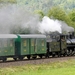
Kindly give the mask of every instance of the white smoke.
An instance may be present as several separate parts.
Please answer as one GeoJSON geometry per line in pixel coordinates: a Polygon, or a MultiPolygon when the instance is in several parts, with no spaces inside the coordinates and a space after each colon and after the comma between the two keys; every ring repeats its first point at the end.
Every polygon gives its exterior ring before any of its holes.
{"type": "Polygon", "coordinates": [[[39,20],[38,16],[26,11],[24,8],[25,7],[20,7],[16,5],[10,4],[4,7],[1,7],[0,10],[0,33],[11,33],[13,31],[16,33],[26,32],[23,30],[28,29],[30,33],[34,33],[37,29],[38,31],[38,25],[37,25],[39,20]]]}
{"type": "Polygon", "coordinates": [[[50,18],[46,16],[45,15],[40,23],[39,18],[39,16],[26,11],[24,8],[25,7],[21,7],[14,5],[10,5],[12,4],[8,5],[5,7],[1,7],[0,10],[0,33],[14,33],[12,32],[19,33],[40,33],[38,32],[43,33],[47,33],[56,32],[56,31],[60,33],[64,32],[64,31],[68,32],[73,31],[75,30],[71,27],[70,27],[65,23],[61,21],[57,20],[50,19],[50,18]]]}
{"type": "Polygon", "coordinates": [[[66,33],[73,32],[74,32],[74,28],[70,26],[68,26],[65,22],[61,21],[58,22],[61,24],[61,28],[63,33],[66,32],[66,33]]]}
{"type": "Polygon", "coordinates": [[[40,24],[40,29],[39,29],[41,33],[45,33],[46,32],[47,33],[54,32],[58,31],[56,32],[62,33],[61,26],[58,20],[53,20],[46,16],[44,16],[41,23],[40,24]]]}
{"type": "Polygon", "coordinates": [[[65,32],[66,33],[75,31],[74,30],[74,28],[67,25],[65,22],[57,20],[50,19],[50,18],[46,16],[45,15],[40,23],[39,22],[40,26],[39,31],[42,33],[48,33],[55,32],[64,33],[65,32]]]}

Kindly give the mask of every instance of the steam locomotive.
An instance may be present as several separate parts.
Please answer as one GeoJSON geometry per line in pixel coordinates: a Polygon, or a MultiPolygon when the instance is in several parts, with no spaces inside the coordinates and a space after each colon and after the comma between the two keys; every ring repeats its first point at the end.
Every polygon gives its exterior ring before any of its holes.
{"type": "Polygon", "coordinates": [[[29,59],[33,58],[34,59],[38,57],[42,58],[44,55],[44,57],[48,57],[52,56],[53,57],[57,55],[58,57],[63,56],[74,55],[75,53],[74,54],[75,44],[75,39],[73,35],[72,34],[70,35],[65,35],[61,34],[63,35],[59,34],[58,35],[56,34],[47,35],[39,34],[16,34],[18,35],[14,34],[0,34],[0,61],[1,59],[4,63],[7,59],[8,58],[13,58],[15,60],[23,60],[25,56],[26,57],[29,59]]]}

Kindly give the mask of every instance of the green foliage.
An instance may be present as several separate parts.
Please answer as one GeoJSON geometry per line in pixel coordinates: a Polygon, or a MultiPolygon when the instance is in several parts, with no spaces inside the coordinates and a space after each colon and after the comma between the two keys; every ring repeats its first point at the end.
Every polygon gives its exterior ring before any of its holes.
{"type": "Polygon", "coordinates": [[[71,26],[75,28],[75,9],[73,9],[73,10],[69,12],[68,17],[70,18],[70,22],[71,26]]]}
{"type": "Polygon", "coordinates": [[[48,15],[51,19],[52,18],[60,20],[65,22],[69,25],[71,25],[71,21],[69,17],[69,15],[68,17],[65,11],[65,10],[62,9],[58,7],[53,7],[50,11],[49,9],[48,15]]]}
{"type": "Polygon", "coordinates": [[[66,16],[65,11],[58,7],[55,7],[51,8],[52,9],[48,12],[48,16],[51,17],[51,16],[59,20],[64,20],[66,16]]]}
{"type": "Polygon", "coordinates": [[[0,0],[0,3],[17,3],[17,0],[0,0]]]}
{"type": "Polygon", "coordinates": [[[0,71],[0,75],[51,75],[49,74],[54,75],[61,75],[59,74],[64,75],[74,75],[75,73],[75,60],[73,59],[68,59],[70,60],[67,60],[63,61],[65,60],[59,61],[55,61],[50,63],[44,64],[43,64],[33,65],[35,64],[31,65],[19,66],[13,67],[1,68],[0,71]]]}
{"type": "Polygon", "coordinates": [[[69,16],[71,20],[71,21],[75,22],[75,9],[73,9],[69,14],[69,16]]]}

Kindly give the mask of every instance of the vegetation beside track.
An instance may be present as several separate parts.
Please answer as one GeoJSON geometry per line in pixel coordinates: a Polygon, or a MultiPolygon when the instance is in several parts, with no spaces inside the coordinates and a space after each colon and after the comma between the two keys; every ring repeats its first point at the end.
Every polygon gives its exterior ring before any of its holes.
{"type": "Polygon", "coordinates": [[[73,60],[69,59],[71,60],[62,61],[54,62],[46,64],[42,64],[36,65],[26,64],[28,65],[22,66],[12,67],[0,68],[0,75],[61,75],[59,74],[64,75],[74,75],[75,73],[75,60],[73,60]]]}

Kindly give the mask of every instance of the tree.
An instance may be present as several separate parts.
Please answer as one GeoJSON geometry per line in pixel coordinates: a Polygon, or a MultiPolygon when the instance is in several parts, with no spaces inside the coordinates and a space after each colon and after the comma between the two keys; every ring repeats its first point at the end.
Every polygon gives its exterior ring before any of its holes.
{"type": "Polygon", "coordinates": [[[69,25],[71,25],[71,21],[69,17],[64,10],[59,7],[54,7],[50,9],[48,13],[48,17],[60,20],[65,22],[69,25]]]}
{"type": "Polygon", "coordinates": [[[69,16],[71,20],[71,21],[75,22],[75,9],[73,9],[69,14],[69,16]]]}
{"type": "Polygon", "coordinates": [[[73,9],[68,15],[71,21],[70,23],[71,23],[74,28],[75,28],[75,9],[73,9]]]}
{"type": "Polygon", "coordinates": [[[59,20],[64,20],[64,19],[66,16],[65,11],[58,7],[54,7],[50,9],[48,13],[49,18],[50,17],[53,17],[59,20]]]}

